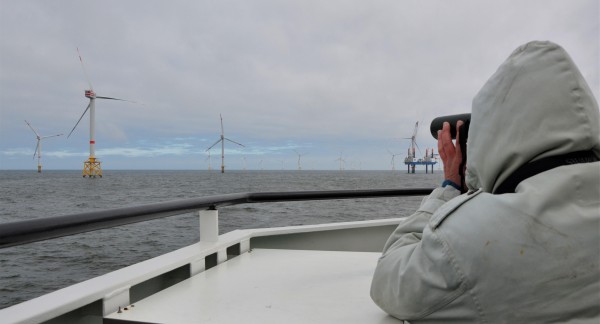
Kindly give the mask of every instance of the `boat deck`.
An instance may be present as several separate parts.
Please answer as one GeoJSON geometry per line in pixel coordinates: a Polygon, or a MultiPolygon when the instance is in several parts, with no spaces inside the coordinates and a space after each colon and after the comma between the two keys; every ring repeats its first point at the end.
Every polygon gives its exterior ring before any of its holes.
{"type": "Polygon", "coordinates": [[[369,293],[371,279],[380,253],[368,252],[349,252],[306,250],[253,249],[144,299],[121,311],[110,314],[103,319],[105,324],[128,323],[332,323],[402,323],[378,308],[370,298],[369,293]]]}

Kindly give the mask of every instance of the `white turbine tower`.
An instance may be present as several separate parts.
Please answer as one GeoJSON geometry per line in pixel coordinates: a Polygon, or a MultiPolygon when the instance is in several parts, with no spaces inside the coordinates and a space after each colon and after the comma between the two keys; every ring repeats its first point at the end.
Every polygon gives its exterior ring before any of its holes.
{"type": "Polygon", "coordinates": [[[33,157],[34,159],[37,153],[38,160],[38,164],[37,169],[38,169],[38,173],[41,173],[42,168],[41,161],[41,142],[43,139],[60,136],[64,134],[51,135],[49,136],[40,136],[38,133],[31,125],[26,119],[25,121],[26,123],[29,127],[35,134],[36,135],[37,143],[34,153],[33,157]]]}
{"type": "Polygon", "coordinates": [[[298,163],[297,161],[298,166],[298,170],[302,170],[301,165],[301,157],[309,153],[300,154],[298,151],[294,150],[294,151],[298,156],[298,163]]]}
{"type": "Polygon", "coordinates": [[[395,171],[395,156],[399,155],[397,154],[392,153],[388,148],[388,152],[392,157],[391,159],[392,171],[395,171]]]}
{"type": "Polygon", "coordinates": [[[100,161],[96,159],[95,152],[95,99],[102,99],[124,101],[130,101],[123,99],[101,96],[97,96],[93,89],[91,82],[87,73],[78,49],[77,49],[82,68],[89,86],[89,90],[85,90],[85,96],[90,100],[88,105],[79,119],[69,134],[68,137],[73,133],[77,126],[89,109],[90,123],[90,152],[88,160],[84,162],[83,177],[87,176],[91,178],[97,176],[102,177],[102,171],[100,161]]]}
{"type": "Polygon", "coordinates": [[[211,163],[211,157],[210,150],[208,150],[208,155],[206,159],[204,160],[208,161],[208,171],[211,171],[212,170],[211,163]]]}
{"type": "Polygon", "coordinates": [[[224,132],[222,115],[220,113],[221,125],[221,134],[220,139],[210,146],[207,150],[208,151],[213,147],[220,142],[221,144],[221,161],[222,159],[221,168],[221,173],[224,173],[225,169],[224,160],[224,146],[225,140],[229,141],[240,146],[245,147],[244,145],[227,138],[224,137],[224,132]]]}

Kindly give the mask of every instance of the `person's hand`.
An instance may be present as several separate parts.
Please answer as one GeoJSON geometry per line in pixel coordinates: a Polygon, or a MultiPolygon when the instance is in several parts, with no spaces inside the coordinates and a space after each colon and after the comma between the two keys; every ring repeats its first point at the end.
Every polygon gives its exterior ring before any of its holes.
{"type": "Polygon", "coordinates": [[[456,126],[457,133],[456,138],[456,146],[453,142],[450,130],[450,125],[448,122],[444,122],[442,130],[438,130],[438,151],[444,165],[444,178],[451,181],[461,187],[461,177],[459,171],[462,160],[462,155],[459,143],[459,127],[463,125],[463,121],[459,120],[456,126]]]}

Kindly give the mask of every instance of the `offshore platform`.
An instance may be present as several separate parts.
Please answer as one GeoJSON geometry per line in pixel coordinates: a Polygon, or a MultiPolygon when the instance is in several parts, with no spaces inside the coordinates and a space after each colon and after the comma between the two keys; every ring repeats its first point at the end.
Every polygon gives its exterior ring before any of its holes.
{"type": "Polygon", "coordinates": [[[404,161],[405,165],[407,165],[407,173],[415,173],[416,166],[420,165],[424,165],[427,173],[429,172],[429,166],[431,166],[431,173],[435,172],[434,171],[434,165],[437,164],[437,154],[435,154],[433,148],[427,149],[424,158],[416,158],[416,149],[418,149],[418,146],[416,142],[416,137],[418,130],[418,121],[417,121],[414,129],[412,137],[406,139],[411,139],[411,144],[408,150],[407,156],[404,161]]]}

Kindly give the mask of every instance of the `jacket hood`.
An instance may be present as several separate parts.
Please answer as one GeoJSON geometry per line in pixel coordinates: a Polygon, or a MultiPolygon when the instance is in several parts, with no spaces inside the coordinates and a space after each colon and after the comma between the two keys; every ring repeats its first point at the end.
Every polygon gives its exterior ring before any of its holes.
{"type": "Polygon", "coordinates": [[[526,163],[550,156],[555,156],[577,151],[592,150],[600,158],[600,142],[598,105],[592,93],[575,64],[563,48],[551,42],[533,41],[517,48],[486,83],[473,100],[469,137],[467,143],[467,161],[466,182],[470,189],[482,188],[486,192],[492,192],[517,169],[526,163]]]}

